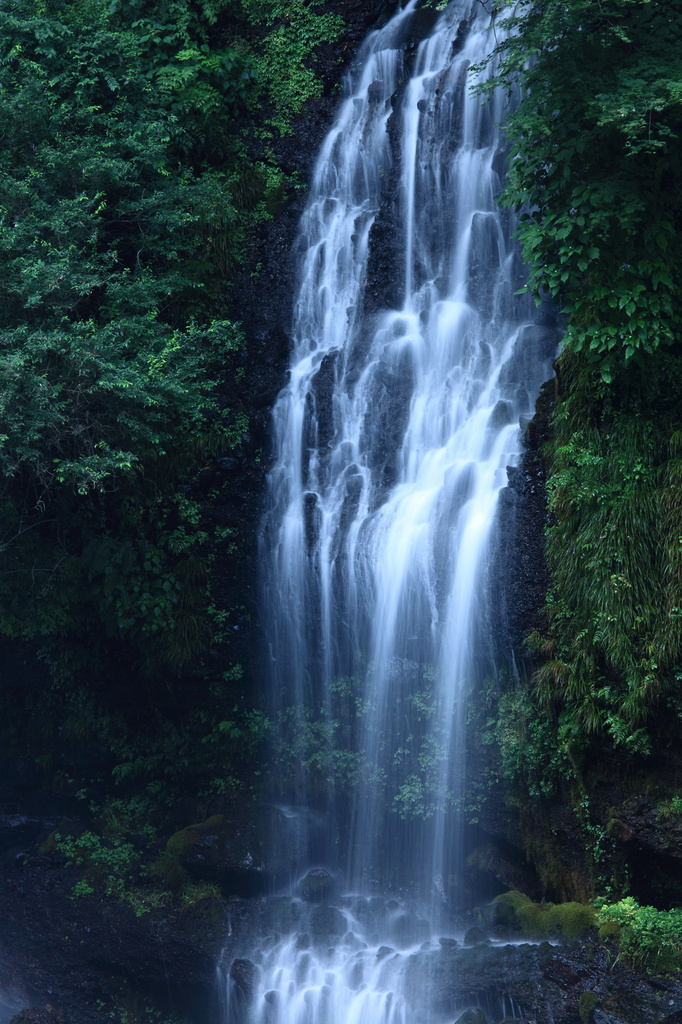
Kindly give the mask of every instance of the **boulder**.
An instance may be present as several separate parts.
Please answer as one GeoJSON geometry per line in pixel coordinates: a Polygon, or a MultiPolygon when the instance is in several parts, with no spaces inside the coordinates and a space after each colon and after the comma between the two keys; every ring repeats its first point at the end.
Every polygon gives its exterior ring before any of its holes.
{"type": "Polygon", "coordinates": [[[311,868],[298,885],[299,895],[308,902],[317,903],[328,900],[332,894],[334,887],[334,881],[330,873],[325,868],[311,868]]]}
{"type": "Polygon", "coordinates": [[[217,814],[204,821],[187,826],[174,834],[167,842],[167,853],[176,857],[178,862],[191,878],[217,884],[225,896],[255,896],[266,892],[270,884],[270,878],[261,859],[261,846],[255,825],[251,822],[236,823],[223,814],[217,814]]]}
{"type": "Polygon", "coordinates": [[[488,1018],[482,1010],[469,1008],[456,1019],[456,1024],[488,1024],[488,1018]]]}
{"type": "Polygon", "coordinates": [[[481,928],[473,926],[466,931],[463,938],[463,942],[464,946],[470,947],[476,945],[489,943],[490,941],[481,928]]]}
{"type": "Polygon", "coordinates": [[[319,904],[311,909],[309,921],[309,931],[315,945],[331,944],[338,941],[349,930],[345,915],[337,908],[326,904],[319,904]]]}
{"type": "Polygon", "coordinates": [[[230,967],[229,976],[234,988],[235,993],[245,1002],[250,1001],[254,994],[258,979],[258,968],[251,960],[244,958],[238,958],[233,961],[230,967]]]}

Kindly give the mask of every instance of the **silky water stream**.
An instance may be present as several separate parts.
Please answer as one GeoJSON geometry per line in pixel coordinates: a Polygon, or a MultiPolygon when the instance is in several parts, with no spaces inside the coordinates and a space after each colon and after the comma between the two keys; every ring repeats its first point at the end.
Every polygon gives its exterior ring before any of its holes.
{"type": "MultiPolygon", "coordinates": [[[[230,973],[226,1019],[277,1024],[411,1024],[451,1020],[458,997],[441,955],[454,941],[463,804],[466,800],[466,703],[472,687],[494,671],[499,649],[490,634],[496,594],[489,570],[501,538],[495,519],[499,495],[521,453],[521,422],[532,414],[541,383],[549,376],[555,338],[535,324],[533,303],[517,294],[525,275],[512,237],[515,219],[497,206],[505,157],[499,130],[509,98],[497,93],[485,103],[471,94],[468,70],[495,47],[491,17],[478,0],[452,0],[417,48],[408,44],[416,16],[414,1],[366,40],[345,86],[345,98],[318,157],[297,244],[300,268],[289,379],[273,410],[275,457],[262,533],[263,611],[269,648],[273,718],[280,724],[274,760],[284,812],[297,823],[292,883],[311,867],[326,868],[292,894],[263,901],[230,973]]],[[[500,996],[491,1018],[518,1015],[500,996]]]]}

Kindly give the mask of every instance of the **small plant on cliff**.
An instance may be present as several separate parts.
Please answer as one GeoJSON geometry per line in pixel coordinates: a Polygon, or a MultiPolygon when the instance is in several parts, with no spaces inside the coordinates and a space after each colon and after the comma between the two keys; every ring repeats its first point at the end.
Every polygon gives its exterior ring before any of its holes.
{"type": "Polygon", "coordinates": [[[676,794],[668,800],[660,803],[657,808],[659,817],[663,820],[669,821],[673,821],[682,819],[682,795],[676,794]]]}
{"type": "Polygon", "coordinates": [[[72,897],[83,898],[94,895],[99,887],[109,896],[116,896],[121,903],[126,905],[139,917],[158,907],[165,905],[170,895],[167,890],[153,889],[139,885],[141,857],[133,844],[117,836],[102,837],[91,831],[87,831],[78,836],[55,833],[49,846],[64,856],[68,865],[83,870],[82,877],[72,886],[72,897]]]}
{"type": "Polygon", "coordinates": [[[75,896],[91,895],[94,891],[93,883],[102,882],[108,894],[123,892],[126,883],[137,870],[139,858],[133,845],[117,837],[105,839],[90,831],[85,831],[80,836],[64,835],[57,832],[54,836],[54,847],[65,857],[67,865],[84,869],[84,876],[74,887],[73,892],[75,896]]]}

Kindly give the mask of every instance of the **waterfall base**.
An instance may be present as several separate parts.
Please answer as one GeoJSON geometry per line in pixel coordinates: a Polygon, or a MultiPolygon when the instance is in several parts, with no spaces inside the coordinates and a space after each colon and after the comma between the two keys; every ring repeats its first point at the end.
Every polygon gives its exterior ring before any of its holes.
{"type": "Polygon", "coordinates": [[[417,908],[398,900],[344,898],[328,903],[310,904],[284,896],[233,904],[230,932],[219,972],[219,985],[224,996],[222,1024],[461,1024],[585,1024],[678,1024],[682,1019],[682,983],[661,979],[651,980],[613,960],[613,952],[591,937],[567,944],[511,942],[460,931],[453,935],[435,935],[417,908]]]}
{"type": "Polygon", "coordinates": [[[397,899],[348,897],[329,903],[310,903],[285,897],[262,900],[255,910],[256,919],[234,917],[231,931],[242,954],[230,963],[226,951],[223,983],[226,995],[225,1018],[231,1024],[248,1021],[260,1024],[404,1024],[447,1024],[467,1010],[480,1012],[476,1022],[522,1019],[522,1005],[494,978],[491,984],[489,976],[501,954],[505,964],[505,973],[523,975],[523,956],[512,946],[494,944],[482,937],[475,945],[465,946],[468,937],[460,930],[457,935],[436,933],[417,907],[397,899]],[[246,933],[253,939],[245,944],[246,933]]]}

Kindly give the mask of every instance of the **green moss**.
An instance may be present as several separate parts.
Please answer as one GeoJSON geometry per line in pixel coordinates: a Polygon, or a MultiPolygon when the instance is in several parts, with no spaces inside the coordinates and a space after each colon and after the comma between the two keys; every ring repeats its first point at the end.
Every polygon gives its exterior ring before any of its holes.
{"type": "Polygon", "coordinates": [[[587,934],[596,927],[596,917],[594,907],[588,904],[582,904],[573,902],[554,905],[549,911],[548,915],[552,929],[561,936],[568,939],[574,939],[587,934]]]}
{"type": "Polygon", "coordinates": [[[166,850],[148,865],[147,873],[152,879],[163,887],[173,891],[180,890],[185,884],[187,880],[186,874],[180,865],[175,853],[166,850]]]}
{"type": "Polygon", "coordinates": [[[223,821],[223,815],[215,815],[201,822],[186,827],[173,834],[168,840],[166,849],[168,853],[177,857],[198,841],[201,836],[200,830],[208,830],[221,828],[223,821]]]}
{"type": "Polygon", "coordinates": [[[513,890],[499,896],[493,901],[495,909],[494,923],[498,926],[520,934],[529,939],[543,939],[556,938],[572,940],[589,933],[596,928],[596,916],[594,907],[589,904],[570,902],[558,904],[544,903],[535,903],[523,893],[513,890]]]}
{"type": "Polygon", "coordinates": [[[586,992],[581,995],[579,1001],[579,1013],[582,1024],[592,1024],[594,1017],[594,1010],[599,1000],[597,995],[590,992],[586,992]]]}

